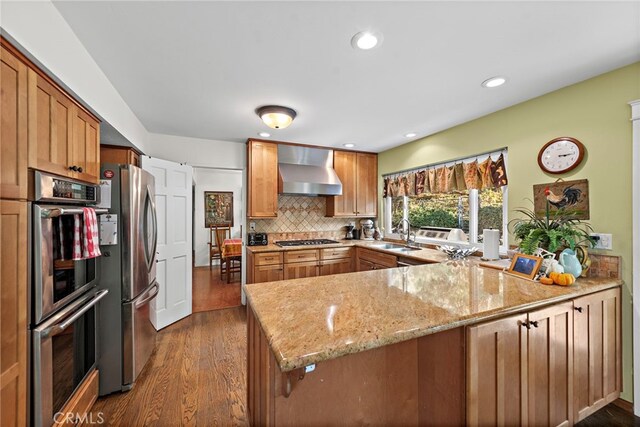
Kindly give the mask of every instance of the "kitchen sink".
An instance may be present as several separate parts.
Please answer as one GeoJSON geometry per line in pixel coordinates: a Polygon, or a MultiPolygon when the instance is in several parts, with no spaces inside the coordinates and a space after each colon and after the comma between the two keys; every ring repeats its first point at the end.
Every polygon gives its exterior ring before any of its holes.
{"type": "Polygon", "coordinates": [[[409,247],[401,245],[389,243],[385,243],[383,244],[379,244],[371,245],[372,248],[389,250],[393,251],[402,252],[409,252],[421,250],[421,248],[415,247],[409,247]]]}

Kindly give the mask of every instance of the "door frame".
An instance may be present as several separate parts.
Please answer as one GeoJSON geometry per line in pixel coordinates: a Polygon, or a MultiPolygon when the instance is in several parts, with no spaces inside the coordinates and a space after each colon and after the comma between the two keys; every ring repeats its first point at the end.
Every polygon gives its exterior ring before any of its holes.
{"type": "Polygon", "coordinates": [[[633,334],[633,378],[634,414],[640,417],[640,99],[628,103],[631,107],[631,118],[633,130],[632,155],[632,219],[633,227],[632,266],[632,288],[633,334]]]}

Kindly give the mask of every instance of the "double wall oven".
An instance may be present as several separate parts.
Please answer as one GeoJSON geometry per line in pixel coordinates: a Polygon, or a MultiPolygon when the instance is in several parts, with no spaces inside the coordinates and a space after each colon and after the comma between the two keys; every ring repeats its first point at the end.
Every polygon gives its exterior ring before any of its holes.
{"type": "Polygon", "coordinates": [[[31,420],[33,426],[50,425],[77,388],[96,366],[98,358],[98,303],[109,291],[97,289],[100,266],[100,258],[73,260],[74,230],[83,214],[83,207],[94,207],[98,202],[99,193],[98,186],[42,173],[37,171],[32,171],[30,187],[31,223],[31,284],[30,293],[31,379],[31,420]]]}

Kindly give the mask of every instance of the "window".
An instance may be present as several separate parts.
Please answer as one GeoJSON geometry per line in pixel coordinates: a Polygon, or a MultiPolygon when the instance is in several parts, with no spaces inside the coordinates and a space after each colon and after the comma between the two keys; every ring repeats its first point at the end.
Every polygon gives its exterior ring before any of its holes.
{"type": "Polygon", "coordinates": [[[423,243],[441,244],[452,241],[447,240],[450,229],[461,229],[465,234],[464,240],[456,241],[457,244],[482,248],[483,229],[496,229],[500,231],[501,236],[501,252],[505,252],[508,248],[507,235],[507,185],[503,187],[465,190],[459,190],[437,193],[427,192],[418,196],[401,196],[385,198],[384,213],[384,225],[387,237],[400,238],[407,232],[405,219],[411,224],[411,231],[416,237],[416,241],[423,243]]]}

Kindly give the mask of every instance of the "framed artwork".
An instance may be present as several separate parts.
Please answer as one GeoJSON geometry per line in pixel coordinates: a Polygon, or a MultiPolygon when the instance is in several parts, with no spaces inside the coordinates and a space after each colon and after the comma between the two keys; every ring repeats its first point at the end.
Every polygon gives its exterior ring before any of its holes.
{"type": "Polygon", "coordinates": [[[543,259],[544,258],[518,253],[514,255],[511,265],[507,272],[513,275],[532,280],[534,279],[542,263],[543,259]]]}
{"type": "Polygon", "coordinates": [[[549,211],[551,218],[558,209],[565,209],[573,218],[583,220],[590,218],[589,201],[589,191],[588,180],[584,179],[582,180],[567,181],[559,180],[553,183],[545,184],[538,184],[533,186],[534,200],[534,210],[537,216],[542,217],[546,216],[546,211],[547,201],[549,201],[549,211]]]}
{"type": "Polygon", "coordinates": [[[214,226],[225,226],[234,227],[233,192],[204,191],[204,204],[205,226],[207,228],[214,226]]]}

